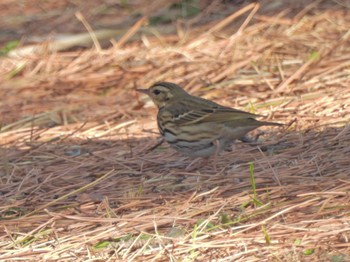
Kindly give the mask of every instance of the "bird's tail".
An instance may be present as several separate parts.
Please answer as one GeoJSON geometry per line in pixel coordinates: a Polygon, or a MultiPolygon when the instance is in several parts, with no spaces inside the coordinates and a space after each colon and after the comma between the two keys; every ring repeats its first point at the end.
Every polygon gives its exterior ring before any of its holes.
{"type": "Polygon", "coordinates": [[[273,122],[269,122],[259,121],[262,126],[284,126],[284,124],[273,122]]]}

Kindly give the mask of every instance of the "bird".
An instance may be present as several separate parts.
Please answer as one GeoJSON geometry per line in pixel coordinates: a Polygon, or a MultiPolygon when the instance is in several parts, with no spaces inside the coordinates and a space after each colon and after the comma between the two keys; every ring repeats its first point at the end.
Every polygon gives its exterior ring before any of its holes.
{"type": "Polygon", "coordinates": [[[283,124],[272,122],[257,121],[255,118],[262,116],[255,114],[224,106],[209,100],[191,95],[175,83],[167,82],[158,82],[146,89],[136,89],[137,91],[149,96],[158,108],[157,121],[158,128],[160,133],[170,146],[184,155],[193,158],[207,158],[211,156],[215,157],[237,139],[245,140],[245,135],[250,131],[262,126],[282,126],[283,124]]]}

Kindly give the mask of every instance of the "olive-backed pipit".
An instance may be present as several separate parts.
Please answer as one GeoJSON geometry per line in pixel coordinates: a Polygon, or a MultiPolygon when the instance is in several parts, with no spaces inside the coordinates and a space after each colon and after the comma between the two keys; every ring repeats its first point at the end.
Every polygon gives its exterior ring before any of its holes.
{"type": "Polygon", "coordinates": [[[191,157],[208,157],[212,155],[216,155],[237,139],[242,139],[246,133],[261,126],[281,126],[282,124],[270,122],[262,122],[255,119],[258,115],[220,105],[214,102],[198,97],[192,96],[176,84],[167,82],[159,82],[146,89],[138,89],[137,91],[147,94],[159,109],[157,117],[157,121],[160,133],[171,146],[179,152],[191,157]]]}

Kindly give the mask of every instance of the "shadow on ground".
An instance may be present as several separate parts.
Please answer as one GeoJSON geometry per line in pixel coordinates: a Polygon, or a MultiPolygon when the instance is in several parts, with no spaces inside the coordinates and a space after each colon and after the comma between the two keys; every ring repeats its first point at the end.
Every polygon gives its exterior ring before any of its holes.
{"type": "MultiPolygon", "coordinates": [[[[292,197],[303,192],[326,190],[340,179],[346,179],[350,176],[349,161],[350,148],[348,147],[350,134],[346,128],[328,128],[321,132],[308,131],[304,133],[294,132],[279,133],[275,138],[270,137],[273,133],[268,134],[258,147],[237,142],[231,150],[223,152],[218,158],[218,171],[214,170],[212,162],[200,164],[193,170],[187,171],[186,167],[193,161],[178,154],[164,143],[155,149],[151,148],[159,141],[155,137],[134,139],[108,140],[77,140],[71,138],[44,143],[28,144],[28,149],[24,150],[13,148],[1,148],[2,159],[0,168],[2,183],[1,187],[2,217],[10,216],[9,210],[16,210],[15,218],[43,207],[56,211],[70,207],[78,208],[82,203],[89,202],[98,203],[107,197],[112,208],[116,208],[136,199],[146,199],[153,205],[164,204],[168,198],[186,198],[195,192],[205,192],[221,186],[220,194],[216,196],[224,199],[235,194],[251,192],[250,169],[253,164],[256,187],[260,190],[278,186],[291,189],[282,193],[281,197],[292,197]],[[67,196],[56,202],[61,196],[67,196]]],[[[137,208],[143,209],[147,206],[141,205],[137,208]]]]}

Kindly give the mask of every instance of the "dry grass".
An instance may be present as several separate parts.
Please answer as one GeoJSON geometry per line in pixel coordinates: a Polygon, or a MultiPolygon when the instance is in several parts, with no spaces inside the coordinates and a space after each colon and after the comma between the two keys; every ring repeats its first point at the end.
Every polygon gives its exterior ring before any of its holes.
{"type": "Polygon", "coordinates": [[[1,213],[0,260],[129,261],[350,261],[350,123],[350,10],[334,1],[315,1],[301,9],[264,3],[237,8],[227,17],[198,25],[189,31],[179,28],[177,34],[166,35],[145,33],[133,42],[128,41],[136,31],[142,31],[142,22],[136,24],[112,48],[52,53],[21,58],[2,58],[2,83],[0,89],[0,113],[2,117],[0,135],[1,213]],[[134,92],[135,86],[146,86],[158,80],[172,81],[182,85],[190,92],[230,106],[264,114],[275,121],[289,123],[288,127],[267,129],[258,146],[237,143],[232,151],[222,153],[218,161],[219,171],[215,172],[210,164],[193,171],[184,169],[192,161],[181,156],[164,144],[154,149],[158,136],[155,120],[156,111],[148,99],[134,92]]]}

